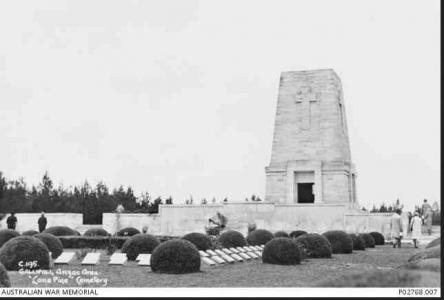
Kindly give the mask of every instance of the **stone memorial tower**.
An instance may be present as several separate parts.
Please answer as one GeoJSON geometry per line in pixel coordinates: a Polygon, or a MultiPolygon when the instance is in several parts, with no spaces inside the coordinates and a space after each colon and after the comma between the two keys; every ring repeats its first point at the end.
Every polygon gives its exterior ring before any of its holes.
{"type": "Polygon", "coordinates": [[[269,165],[266,169],[266,190],[265,201],[269,202],[293,204],[309,203],[318,204],[346,204],[350,208],[357,208],[356,189],[356,172],[351,157],[341,80],[332,69],[318,70],[285,72],[281,74],[272,148],[271,160],[269,165]]]}

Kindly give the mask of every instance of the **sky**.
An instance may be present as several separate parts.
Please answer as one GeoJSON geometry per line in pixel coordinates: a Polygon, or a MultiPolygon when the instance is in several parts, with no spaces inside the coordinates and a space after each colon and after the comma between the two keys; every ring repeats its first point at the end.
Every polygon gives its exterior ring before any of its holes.
{"type": "Polygon", "coordinates": [[[132,186],[137,194],[147,190],[152,196],[173,197],[175,203],[182,203],[187,197],[239,201],[254,194],[265,197],[265,166],[269,165],[280,72],[325,68],[333,68],[342,80],[352,156],[357,169],[357,194],[359,203],[365,207],[394,202],[398,197],[408,209],[428,198],[431,203],[440,199],[440,3],[432,0],[311,1],[209,1],[180,0],[154,1],[77,0],[61,1],[11,1],[0,1],[0,170],[9,179],[23,177],[28,184],[38,184],[46,169],[55,183],[66,186],[103,181],[111,187],[132,186]]]}

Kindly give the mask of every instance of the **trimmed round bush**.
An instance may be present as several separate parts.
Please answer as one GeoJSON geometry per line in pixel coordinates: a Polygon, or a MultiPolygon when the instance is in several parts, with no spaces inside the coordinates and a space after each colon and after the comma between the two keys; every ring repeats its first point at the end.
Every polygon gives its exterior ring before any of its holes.
{"type": "Polygon", "coordinates": [[[305,231],[299,230],[295,230],[297,231],[292,231],[289,235],[290,237],[295,238],[296,238],[302,235],[307,234],[307,232],[305,231]]]}
{"type": "Polygon", "coordinates": [[[284,237],[288,238],[290,237],[288,233],[284,231],[276,231],[278,232],[274,233],[274,237],[276,238],[280,237],[284,237]]]}
{"type": "Polygon", "coordinates": [[[107,231],[102,228],[92,228],[85,231],[86,232],[82,235],[87,236],[110,236],[110,235],[107,231]]]}
{"type": "Polygon", "coordinates": [[[397,269],[393,270],[379,270],[356,272],[340,276],[333,276],[329,279],[323,280],[316,285],[319,287],[410,287],[436,287],[440,286],[440,276],[436,276],[436,272],[414,270],[397,269]]]}
{"type": "Polygon", "coordinates": [[[63,251],[63,246],[59,238],[51,234],[45,233],[41,233],[34,235],[34,237],[42,241],[47,247],[51,253],[51,258],[55,259],[61,255],[63,251]]]}
{"type": "Polygon", "coordinates": [[[332,230],[334,231],[328,231],[322,234],[324,236],[328,239],[331,245],[332,249],[332,253],[338,254],[343,253],[343,254],[352,253],[353,249],[353,241],[351,237],[346,233],[342,231],[336,230],[332,230]]]}
{"type": "Polygon", "coordinates": [[[151,254],[156,247],[161,243],[155,236],[148,234],[140,234],[142,233],[134,235],[125,242],[122,247],[121,250],[122,253],[126,253],[128,260],[135,260],[139,254],[143,253],[147,254],[151,254]]]}
{"type": "Polygon", "coordinates": [[[375,245],[384,245],[385,243],[385,239],[383,235],[381,233],[377,232],[370,232],[369,234],[373,237],[375,241],[375,245]]]}
{"type": "Polygon", "coordinates": [[[77,232],[69,227],[65,226],[52,226],[54,227],[50,227],[43,231],[42,233],[46,233],[51,234],[55,236],[73,236],[77,235],[77,232]]]}
{"type": "Polygon", "coordinates": [[[49,269],[50,259],[47,246],[40,240],[32,236],[18,236],[5,243],[0,249],[0,261],[8,271],[16,271],[20,269],[27,269],[31,270],[38,269],[49,269]],[[32,263],[36,261],[36,265],[32,263]]]}
{"type": "Polygon", "coordinates": [[[212,248],[212,242],[210,238],[206,235],[201,233],[195,232],[184,235],[182,238],[194,244],[197,248],[199,250],[205,251],[212,248]]]}
{"type": "Polygon", "coordinates": [[[320,234],[310,233],[299,236],[294,241],[299,244],[303,247],[308,258],[331,258],[332,252],[332,248],[330,243],[328,239],[320,234]]]}
{"type": "Polygon", "coordinates": [[[270,231],[262,229],[258,229],[249,233],[247,237],[247,242],[248,244],[253,246],[258,245],[265,245],[266,243],[274,238],[274,236],[270,231]]]}
{"type": "Polygon", "coordinates": [[[201,264],[201,258],[197,248],[189,241],[182,239],[175,239],[166,241],[155,248],[151,256],[150,263],[152,271],[156,273],[181,274],[199,272],[201,264]]]}
{"type": "Polygon", "coordinates": [[[365,243],[365,247],[368,248],[374,248],[375,246],[375,241],[373,237],[373,236],[367,233],[361,233],[363,234],[358,234],[364,239],[365,243]]]}
{"type": "Polygon", "coordinates": [[[0,231],[0,247],[2,247],[6,242],[15,237],[21,236],[20,235],[20,233],[14,230],[10,229],[3,229],[1,230],[0,231]]]}
{"type": "Polygon", "coordinates": [[[119,236],[132,236],[138,234],[140,234],[140,231],[138,229],[131,227],[127,227],[120,230],[116,233],[118,237],[119,236]]]}
{"type": "Polygon", "coordinates": [[[301,258],[300,250],[296,242],[292,239],[285,237],[279,237],[273,239],[266,243],[264,249],[262,253],[262,259],[263,263],[283,265],[291,265],[300,264],[301,258]]]}
{"type": "Polygon", "coordinates": [[[354,234],[350,234],[351,237],[353,242],[353,250],[365,250],[366,246],[365,241],[360,235],[354,234]]]}
{"type": "Polygon", "coordinates": [[[430,248],[435,246],[440,245],[441,241],[441,238],[439,237],[435,239],[428,243],[425,248],[430,248]]]}
{"type": "Polygon", "coordinates": [[[6,268],[0,262],[0,287],[11,287],[10,279],[9,278],[6,268]]]}
{"type": "Polygon", "coordinates": [[[243,247],[247,245],[247,242],[245,238],[240,232],[232,230],[230,230],[221,234],[218,239],[218,243],[220,244],[222,248],[243,247]]]}
{"type": "Polygon", "coordinates": [[[32,236],[39,233],[38,231],[34,230],[29,230],[22,232],[22,235],[27,236],[32,236]]]}

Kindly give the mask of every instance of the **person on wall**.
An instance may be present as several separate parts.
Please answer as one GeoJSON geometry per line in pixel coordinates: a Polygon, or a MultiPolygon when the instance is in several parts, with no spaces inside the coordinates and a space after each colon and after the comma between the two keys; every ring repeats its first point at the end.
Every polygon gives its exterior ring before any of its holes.
{"type": "Polygon", "coordinates": [[[8,229],[12,229],[15,230],[16,228],[17,223],[17,219],[14,212],[13,211],[9,217],[8,216],[6,223],[7,221],[7,225],[8,229]]]}
{"type": "Polygon", "coordinates": [[[121,228],[120,223],[120,216],[125,210],[121,202],[119,202],[117,208],[116,206],[115,212],[117,213],[116,218],[116,230],[114,231],[118,232],[121,228]]]}
{"type": "Polygon", "coordinates": [[[47,219],[44,214],[44,212],[42,212],[40,218],[39,217],[38,222],[39,232],[43,232],[46,228],[47,224],[47,219]]]}

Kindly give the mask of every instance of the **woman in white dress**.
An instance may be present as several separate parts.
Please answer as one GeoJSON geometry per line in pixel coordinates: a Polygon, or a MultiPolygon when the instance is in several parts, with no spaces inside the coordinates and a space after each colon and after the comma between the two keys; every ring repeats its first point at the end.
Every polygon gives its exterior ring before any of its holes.
{"type": "Polygon", "coordinates": [[[415,212],[415,214],[410,223],[410,227],[412,235],[412,238],[414,245],[415,248],[418,248],[418,241],[422,234],[422,220],[419,216],[419,212],[415,212]]]}

